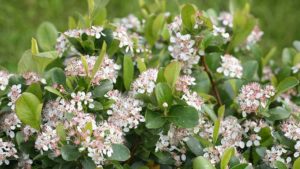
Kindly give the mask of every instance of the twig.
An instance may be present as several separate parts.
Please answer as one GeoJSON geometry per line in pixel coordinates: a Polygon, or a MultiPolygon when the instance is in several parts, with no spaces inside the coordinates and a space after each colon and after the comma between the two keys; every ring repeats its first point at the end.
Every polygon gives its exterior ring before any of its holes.
{"type": "Polygon", "coordinates": [[[205,56],[201,56],[201,63],[204,68],[204,71],[207,73],[212,86],[213,92],[217,100],[217,102],[221,107],[222,103],[219,92],[216,85],[215,81],[214,81],[211,73],[206,63],[205,56]]]}

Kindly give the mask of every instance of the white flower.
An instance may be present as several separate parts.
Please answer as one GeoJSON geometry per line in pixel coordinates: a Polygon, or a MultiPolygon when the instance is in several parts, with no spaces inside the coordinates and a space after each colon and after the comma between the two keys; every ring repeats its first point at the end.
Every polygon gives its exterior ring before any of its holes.
{"type": "Polygon", "coordinates": [[[174,59],[174,60],[179,61],[183,63],[183,71],[188,74],[191,74],[191,70],[193,66],[194,65],[199,63],[200,58],[201,57],[196,54],[197,50],[194,49],[195,41],[193,40],[192,39],[190,34],[188,34],[182,35],[181,33],[177,32],[176,34],[170,37],[170,46],[168,46],[168,49],[171,55],[174,59]]]}
{"type": "MultiPolygon", "coordinates": [[[[99,69],[92,80],[93,85],[97,85],[99,84],[101,80],[103,80],[107,79],[115,83],[118,75],[118,71],[121,67],[119,65],[115,64],[113,60],[108,58],[108,56],[105,56],[99,69]]],[[[71,76],[79,76],[83,77],[87,76],[91,76],[94,66],[96,62],[97,58],[96,56],[84,56],[86,59],[88,67],[88,75],[82,63],[81,59],[76,58],[68,61],[65,70],[66,75],[71,76]]]]}
{"type": "Polygon", "coordinates": [[[213,25],[213,35],[215,36],[219,36],[219,35],[223,37],[226,42],[230,40],[230,34],[225,31],[227,30],[223,27],[218,27],[215,25],[213,25]]]}
{"type": "Polygon", "coordinates": [[[46,152],[50,150],[55,152],[57,156],[60,153],[58,147],[59,137],[57,135],[55,128],[53,128],[49,126],[44,126],[41,133],[39,133],[35,142],[35,147],[36,149],[41,151],[42,152],[46,152]]]}
{"type": "Polygon", "coordinates": [[[119,47],[121,48],[125,47],[125,51],[128,52],[133,52],[133,42],[131,38],[127,32],[127,29],[123,26],[119,25],[113,33],[114,38],[118,40],[119,40],[119,47]]]}
{"type": "Polygon", "coordinates": [[[107,112],[110,116],[107,121],[121,128],[126,132],[133,128],[137,128],[140,122],[144,122],[145,120],[144,116],[140,113],[142,109],[142,102],[138,100],[137,100],[130,96],[126,96],[122,95],[119,91],[115,90],[114,91],[110,91],[107,93],[107,97],[108,97],[113,100],[114,100],[114,104],[112,104],[110,110],[107,112]]]}
{"type": "Polygon", "coordinates": [[[176,89],[177,91],[181,91],[185,92],[189,90],[189,86],[195,85],[196,84],[195,82],[195,78],[191,76],[187,75],[182,75],[184,76],[180,76],[176,83],[176,89]]]}
{"type": "Polygon", "coordinates": [[[171,22],[168,26],[168,28],[171,33],[173,32],[177,33],[175,32],[180,32],[182,24],[182,21],[180,16],[175,16],[173,20],[173,22],[171,22]]]}
{"type": "Polygon", "coordinates": [[[3,138],[0,138],[0,166],[4,164],[5,165],[9,165],[9,159],[13,158],[17,159],[18,158],[17,151],[14,144],[11,142],[6,142],[1,139],[3,138]]]}
{"type": "Polygon", "coordinates": [[[244,85],[242,88],[240,93],[238,97],[238,101],[243,112],[244,113],[256,113],[259,109],[260,107],[265,108],[269,98],[275,95],[275,88],[272,86],[268,85],[263,89],[260,84],[256,83],[249,83],[251,84],[244,85]]]}
{"type": "Polygon", "coordinates": [[[141,27],[141,23],[137,17],[131,14],[129,15],[128,16],[123,18],[117,22],[116,23],[116,24],[121,25],[127,28],[128,29],[134,29],[139,30],[141,27]]]}
{"type": "Polygon", "coordinates": [[[132,91],[134,95],[139,94],[151,94],[153,91],[155,87],[156,79],[157,79],[158,71],[157,69],[149,69],[140,74],[139,76],[132,84],[132,91]]]}
{"type": "Polygon", "coordinates": [[[3,90],[1,91],[5,90],[9,82],[9,79],[12,75],[5,71],[0,71],[0,90],[3,90]]]}
{"type": "Polygon", "coordinates": [[[253,29],[249,36],[248,35],[247,39],[246,43],[247,41],[247,46],[246,46],[249,50],[251,46],[259,41],[260,41],[260,40],[264,33],[260,30],[260,28],[256,25],[253,29]]]}
{"type": "Polygon", "coordinates": [[[16,137],[15,136],[15,130],[16,130],[21,127],[21,122],[18,118],[16,114],[12,112],[8,113],[7,113],[1,118],[1,122],[0,129],[5,132],[7,133],[5,134],[12,138],[16,137]]]}
{"type": "Polygon", "coordinates": [[[282,147],[281,145],[274,145],[270,150],[266,150],[265,156],[263,160],[266,163],[270,166],[274,168],[276,168],[276,161],[279,161],[285,163],[290,163],[290,158],[285,159],[283,156],[286,155],[287,151],[287,150],[282,147]]]}
{"type": "Polygon", "coordinates": [[[233,17],[231,13],[227,12],[221,12],[218,18],[219,21],[221,21],[221,23],[225,26],[231,27],[232,29],[233,25],[233,17]]]}
{"type": "Polygon", "coordinates": [[[10,100],[10,103],[9,101],[8,106],[11,106],[11,109],[14,110],[15,108],[15,103],[20,96],[21,94],[21,86],[22,88],[21,84],[17,84],[19,85],[13,85],[11,88],[10,93],[9,91],[8,96],[10,100]]]}
{"type": "Polygon", "coordinates": [[[203,101],[201,97],[196,93],[198,92],[192,91],[186,91],[182,97],[182,100],[186,101],[187,104],[193,107],[199,111],[201,111],[202,106],[204,102],[203,101]]]}
{"type": "Polygon", "coordinates": [[[241,65],[240,61],[231,55],[225,54],[227,55],[221,56],[222,64],[221,62],[221,67],[217,68],[217,72],[219,73],[223,73],[225,77],[226,76],[233,78],[241,78],[243,73],[243,67],[241,65]]]}
{"type": "Polygon", "coordinates": [[[260,144],[261,137],[259,135],[255,134],[251,134],[248,141],[247,140],[246,146],[249,147],[254,146],[252,145],[256,146],[259,146],[260,144]]]}

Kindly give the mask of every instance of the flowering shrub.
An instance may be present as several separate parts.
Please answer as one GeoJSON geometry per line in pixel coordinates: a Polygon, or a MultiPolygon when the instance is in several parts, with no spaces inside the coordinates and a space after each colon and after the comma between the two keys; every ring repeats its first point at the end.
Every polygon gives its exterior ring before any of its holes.
{"type": "Polygon", "coordinates": [[[132,15],[122,19],[117,19],[110,23],[104,19],[105,10],[102,4],[89,0],[89,14],[70,19],[69,24],[70,29],[59,34],[51,23],[44,23],[38,28],[37,39],[32,38],[31,49],[25,52],[19,63],[19,74],[12,74],[4,70],[0,70],[0,107],[1,113],[0,168],[78,168],[91,169],[95,168],[140,169],[176,168],[211,169],[291,168],[300,169],[300,127],[299,123],[300,103],[299,69],[300,59],[299,42],[295,42],[295,48],[288,48],[283,51],[282,62],[272,59],[274,48],[264,55],[258,43],[263,34],[249,10],[248,4],[233,6],[230,12],[221,12],[219,16],[213,10],[201,11],[191,4],[182,5],[180,14],[174,15],[164,11],[165,1],[157,1],[151,4],[141,2],[143,17],[139,18],[132,15]]]}

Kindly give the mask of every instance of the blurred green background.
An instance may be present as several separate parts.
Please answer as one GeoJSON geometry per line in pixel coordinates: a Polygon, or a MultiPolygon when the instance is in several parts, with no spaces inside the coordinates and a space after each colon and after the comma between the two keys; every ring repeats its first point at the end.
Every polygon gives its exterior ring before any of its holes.
{"type": "MultiPolygon", "coordinates": [[[[18,60],[24,51],[30,47],[30,39],[35,36],[36,29],[42,21],[49,21],[55,24],[58,30],[62,31],[66,30],[68,25],[67,22],[69,17],[77,12],[84,13],[87,11],[87,5],[85,0],[0,0],[0,66],[5,67],[11,71],[15,71],[18,60]]],[[[283,47],[291,46],[293,41],[300,39],[300,18],[300,0],[251,0],[251,8],[253,15],[259,19],[259,23],[265,33],[261,43],[266,51],[273,46],[278,46],[277,54],[279,54],[283,47]]],[[[138,14],[140,12],[138,6],[138,0],[110,0],[110,1],[107,7],[108,18],[121,17],[126,16],[130,13],[138,14]]],[[[201,9],[213,8],[218,11],[228,10],[228,0],[167,0],[168,2],[167,8],[171,11],[175,11],[178,10],[177,5],[187,2],[195,3],[201,9]]]]}

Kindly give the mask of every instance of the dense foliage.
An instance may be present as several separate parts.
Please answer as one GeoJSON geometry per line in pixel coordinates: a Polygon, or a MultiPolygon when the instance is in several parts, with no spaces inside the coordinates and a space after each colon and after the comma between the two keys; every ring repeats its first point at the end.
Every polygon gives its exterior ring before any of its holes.
{"type": "Polygon", "coordinates": [[[231,11],[218,14],[214,10],[201,11],[191,4],[181,5],[181,13],[175,16],[165,11],[166,1],[156,1],[150,4],[141,2],[144,18],[138,18],[133,15],[116,20],[112,23],[105,21],[105,0],[88,0],[88,14],[69,19],[69,30],[59,33],[51,23],[45,22],[38,28],[37,37],[32,39],[30,50],[24,52],[18,66],[19,74],[11,74],[4,70],[0,71],[0,107],[1,113],[0,168],[83,168],[150,169],[187,168],[199,169],[230,168],[235,169],[300,168],[300,132],[299,128],[300,98],[299,74],[300,64],[300,44],[296,41],[294,47],[283,50],[282,66],[278,66],[272,58],[274,49],[264,55],[258,43],[263,33],[260,29],[255,18],[249,13],[250,8],[248,4],[241,1],[231,1],[231,11]]]}

